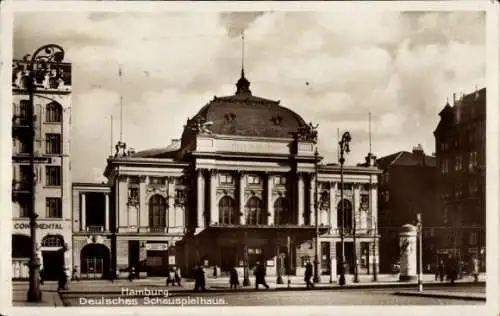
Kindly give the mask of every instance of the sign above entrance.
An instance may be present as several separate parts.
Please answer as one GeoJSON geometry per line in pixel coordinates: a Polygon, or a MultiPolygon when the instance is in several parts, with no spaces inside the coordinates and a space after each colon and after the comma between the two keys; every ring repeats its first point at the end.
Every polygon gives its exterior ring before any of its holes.
{"type": "MultiPolygon", "coordinates": [[[[63,230],[62,224],[58,223],[37,223],[36,226],[36,228],[44,230],[49,229],[63,230]]],[[[28,229],[30,228],[30,224],[28,223],[15,223],[14,225],[14,229],[28,229]]]]}
{"type": "Polygon", "coordinates": [[[147,249],[145,250],[158,251],[164,251],[168,250],[168,243],[147,243],[145,248],[147,249]]]}

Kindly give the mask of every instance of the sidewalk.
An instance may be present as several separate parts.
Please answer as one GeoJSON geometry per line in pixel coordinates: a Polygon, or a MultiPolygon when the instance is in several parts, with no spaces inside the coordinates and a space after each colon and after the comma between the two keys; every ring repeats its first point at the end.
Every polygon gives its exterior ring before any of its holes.
{"type": "MultiPolygon", "coordinates": [[[[112,282],[105,280],[84,280],[71,283],[68,291],[64,292],[68,294],[120,294],[123,289],[132,289],[157,288],[168,289],[170,293],[187,292],[191,292],[194,287],[194,281],[191,279],[184,279],[182,283],[182,287],[174,286],[166,287],[165,278],[148,278],[136,280],[132,282],[122,279],[112,282]]],[[[329,276],[321,276],[321,282],[315,285],[314,289],[343,289],[398,288],[416,285],[416,282],[399,282],[398,275],[379,275],[377,282],[372,281],[372,276],[364,275],[359,275],[359,283],[353,283],[352,275],[346,275],[346,285],[342,286],[337,284],[337,280],[333,280],[333,284],[329,282],[329,276]]],[[[229,288],[229,278],[225,277],[215,279],[213,278],[207,278],[206,287],[208,291],[227,292],[242,292],[255,291],[255,281],[253,277],[250,278],[250,286],[244,287],[241,286],[243,279],[240,277],[240,287],[235,290],[229,288]]],[[[283,279],[283,284],[276,284],[276,277],[267,277],[266,280],[271,289],[278,290],[304,290],[306,286],[302,276],[290,276],[290,284],[288,284],[288,278],[286,275],[283,279]]],[[[477,283],[472,282],[472,278],[465,278],[457,281],[456,284],[467,284],[480,286],[484,286],[487,275],[482,275],[477,283]]],[[[434,275],[424,275],[424,284],[428,285],[443,286],[447,286],[449,282],[439,282],[434,280],[434,275]]]]}
{"type": "Polygon", "coordinates": [[[484,293],[459,292],[455,291],[442,291],[424,290],[423,292],[419,292],[416,290],[412,290],[410,291],[399,291],[394,293],[395,295],[404,296],[414,296],[436,298],[447,298],[452,299],[471,300],[482,301],[486,302],[486,294],[484,293]]]}
{"type": "Polygon", "coordinates": [[[37,303],[33,302],[27,302],[28,283],[26,281],[22,286],[17,282],[13,282],[12,306],[17,307],[31,307],[29,306],[38,307],[51,307],[64,306],[64,305],[58,292],[57,291],[57,282],[48,282],[41,286],[42,294],[42,301],[37,303]]]}

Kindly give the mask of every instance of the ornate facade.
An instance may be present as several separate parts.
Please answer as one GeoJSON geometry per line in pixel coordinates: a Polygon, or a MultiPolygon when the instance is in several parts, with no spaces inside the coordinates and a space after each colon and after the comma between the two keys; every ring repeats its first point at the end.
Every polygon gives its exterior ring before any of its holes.
{"type": "Polygon", "coordinates": [[[109,158],[105,173],[111,188],[111,217],[113,269],[119,273],[130,266],[136,266],[145,275],[166,275],[168,266],[179,266],[184,275],[189,275],[195,265],[218,266],[225,272],[235,266],[245,277],[258,262],[266,262],[268,275],[279,273],[302,274],[305,260],[314,257],[314,247],[318,246],[321,272],[335,274],[340,244],[340,223],[344,223],[345,251],[346,260],[354,266],[354,250],[357,254],[359,271],[369,273],[378,256],[377,213],[377,177],[379,170],[371,164],[367,167],[357,166],[344,167],[344,219],[340,211],[340,166],[321,164],[321,158],[317,154],[317,126],[306,124],[300,116],[275,101],[253,96],[249,88],[250,84],[242,72],[235,96],[215,97],[192,118],[187,120],[181,139],[164,149],[153,149],[139,152],[127,151],[123,143],[118,144],[116,155],[109,158]],[[316,192],[318,204],[317,220],[315,209],[315,196],[316,192]],[[316,223],[320,238],[315,243],[316,223]],[[352,245],[356,234],[356,248],[352,245]]]}

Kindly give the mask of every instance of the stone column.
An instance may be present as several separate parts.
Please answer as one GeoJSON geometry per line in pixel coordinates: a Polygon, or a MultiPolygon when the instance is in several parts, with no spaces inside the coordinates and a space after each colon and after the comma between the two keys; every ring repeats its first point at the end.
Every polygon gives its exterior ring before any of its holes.
{"type": "Polygon", "coordinates": [[[246,224],[245,203],[244,199],[245,183],[245,175],[241,172],[239,172],[239,184],[238,188],[239,196],[238,201],[239,199],[240,225],[244,225],[246,224]]]}
{"type": "Polygon", "coordinates": [[[304,215],[305,217],[304,211],[304,207],[305,203],[304,199],[305,195],[304,181],[302,173],[299,173],[298,176],[298,205],[297,224],[300,225],[304,225],[304,215]]]}
{"type": "Polygon", "coordinates": [[[369,216],[372,222],[371,228],[376,230],[378,223],[378,212],[377,214],[378,206],[378,205],[377,184],[372,182],[370,186],[370,193],[369,191],[370,196],[369,203],[370,203],[369,208],[370,212],[370,216],[369,216]]]}
{"type": "Polygon", "coordinates": [[[356,182],[353,186],[353,226],[357,229],[361,228],[360,221],[360,205],[361,201],[360,192],[360,184],[356,182]]]}
{"type": "Polygon", "coordinates": [[[105,231],[109,231],[109,221],[110,217],[109,212],[110,205],[109,204],[109,193],[105,193],[105,227],[105,231]]]}
{"type": "Polygon", "coordinates": [[[171,228],[176,227],[175,218],[175,193],[176,195],[175,188],[175,178],[173,177],[169,177],[167,178],[168,184],[168,216],[166,216],[167,220],[167,231],[171,228]]]}
{"type": "Polygon", "coordinates": [[[129,214],[127,202],[128,202],[128,178],[124,176],[119,176],[118,179],[118,212],[120,213],[119,220],[119,227],[129,227],[129,214]]]}
{"type": "Polygon", "coordinates": [[[217,170],[211,168],[210,173],[210,224],[213,224],[217,222],[218,222],[218,209],[216,197],[217,181],[217,170]]]}
{"type": "Polygon", "coordinates": [[[266,193],[267,201],[268,223],[268,225],[274,225],[274,220],[275,222],[274,215],[274,207],[272,199],[273,181],[273,176],[268,173],[267,176],[267,189],[266,193]]]}
{"type": "Polygon", "coordinates": [[[86,231],[86,197],[85,193],[82,193],[81,196],[81,229],[82,231],[86,231]]]}
{"type": "Polygon", "coordinates": [[[148,208],[148,204],[146,200],[146,189],[147,183],[150,179],[146,176],[140,176],[139,191],[139,231],[147,231],[147,229],[149,225],[149,218],[148,214],[149,212],[148,208]]]}
{"type": "Polygon", "coordinates": [[[310,215],[310,223],[311,225],[315,225],[315,215],[316,217],[314,204],[315,190],[315,175],[313,174],[311,174],[310,184],[309,189],[310,187],[310,201],[309,205],[310,215]]]}
{"type": "Polygon", "coordinates": [[[332,229],[336,229],[337,227],[337,202],[336,198],[337,190],[337,183],[333,182],[330,185],[330,202],[329,223],[332,229]]]}
{"type": "Polygon", "coordinates": [[[205,228],[205,218],[204,214],[205,204],[205,180],[203,174],[203,170],[198,168],[197,173],[197,227],[200,228],[205,228]]]}

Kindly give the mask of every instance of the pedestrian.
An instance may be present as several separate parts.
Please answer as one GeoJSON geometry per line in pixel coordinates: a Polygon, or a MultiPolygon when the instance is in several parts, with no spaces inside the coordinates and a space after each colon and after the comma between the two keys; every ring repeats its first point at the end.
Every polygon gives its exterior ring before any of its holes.
{"type": "Polygon", "coordinates": [[[174,276],[174,280],[176,284],[180,287],[182,286],[181,283],[181,272],[179,267],[178,266],[175,270],[174,276]]]}
{"type": "Polygon", "coordinates": [[[440,282],[442,282],[444,281],[445,271],[445,264],[443,260],[440,260],[438,266],[438,271],[440,282]]]}
{"type": "Polygon", "coordinates": [[[231,289],[234,288],[236,289],[239,285],[238,273],[235,267],[233,267],[230,272],[230,287],[231,289]]]}
{"type": "Polygon", "coordinates": [[[132,282],[135,276],[135,267],[133,266],[129,268],[129,272],[128,279],[131,283],[132,282]]]}
{"type": "Polygon", "coordinates": [[[175,286],[175,271],[173,267],[171,267],[168,272],[168,274],[166,282],[167,287],[171,284],[173,286],[175,286]]]}
{"type": "Polygon", "coordinates": [[[61,268],[58,277],[58,289],[56,290],[60,291],[66,289],[67,276],[66,272],[64,268],[61,268]]]}
{"type": "Polygon", "coordinates": [[[43,285],[44,285],[44,271],[43,267],[40,271],[40,284],[43,285]]]}
{"type": "Polygon", "coordinates": [[[197,291],[202,290],[200,291],[204,291],[206,290],[205,285],[205,273],[202,265],[200,265],[196,268],[195,273],[195,286],[194,290],[197,291]]]}
{"type": "Polygon", "coordinates": [[[112,268],[109,268],[109,280],[113,283],[114,283],[115,275],[113,272],[112,268]]]}
{"type": "Polygon", "coordinates": [[[213,268],[213,277],[216,279],[218,276],[217,266],[216,264],[213,268]]]}
{"type": "Polygon", "coordinates": [[[313,275],[313,267],[310,261],[311,260],[307,260],[305,267],[305,272],[304,279],[306,283],[306,288],[308,288],[308,289],[313,287],[313,282],[312,284],[311,279],[313,275]]]}
{"type": "Polygon", "coordinates": [[[472,269],[471,273],[474,279],[474,282],[478,282],[479,270],[479,259],[475,257],[473,257],[472,260],[472,269]]]}
{"type": "Polygon", "coordinates": [[[457,279],[458,264],[457,260],[453,257],[450,256],[446,265],[447,279],[448,280],[449,280],[451,284],[454,284],[456,279],[457,279]]]}
{"type": "Polygon", "coordinates": [[[265,279],[266,271],[266,267],[262,264],[257,263],[257,266],[254,273],[256,278],[256,284],[255,282],[256,289],[258,289],[260,284],[262,284],[267,289],[269,289],[269,287],[265,279]]]}
{"type": "Polygon", "coordinates": [[[78,281],[77,267],[79,267],[75,265],[73,268],[72,275],[72,280],[74,281],[78,281]]]}

